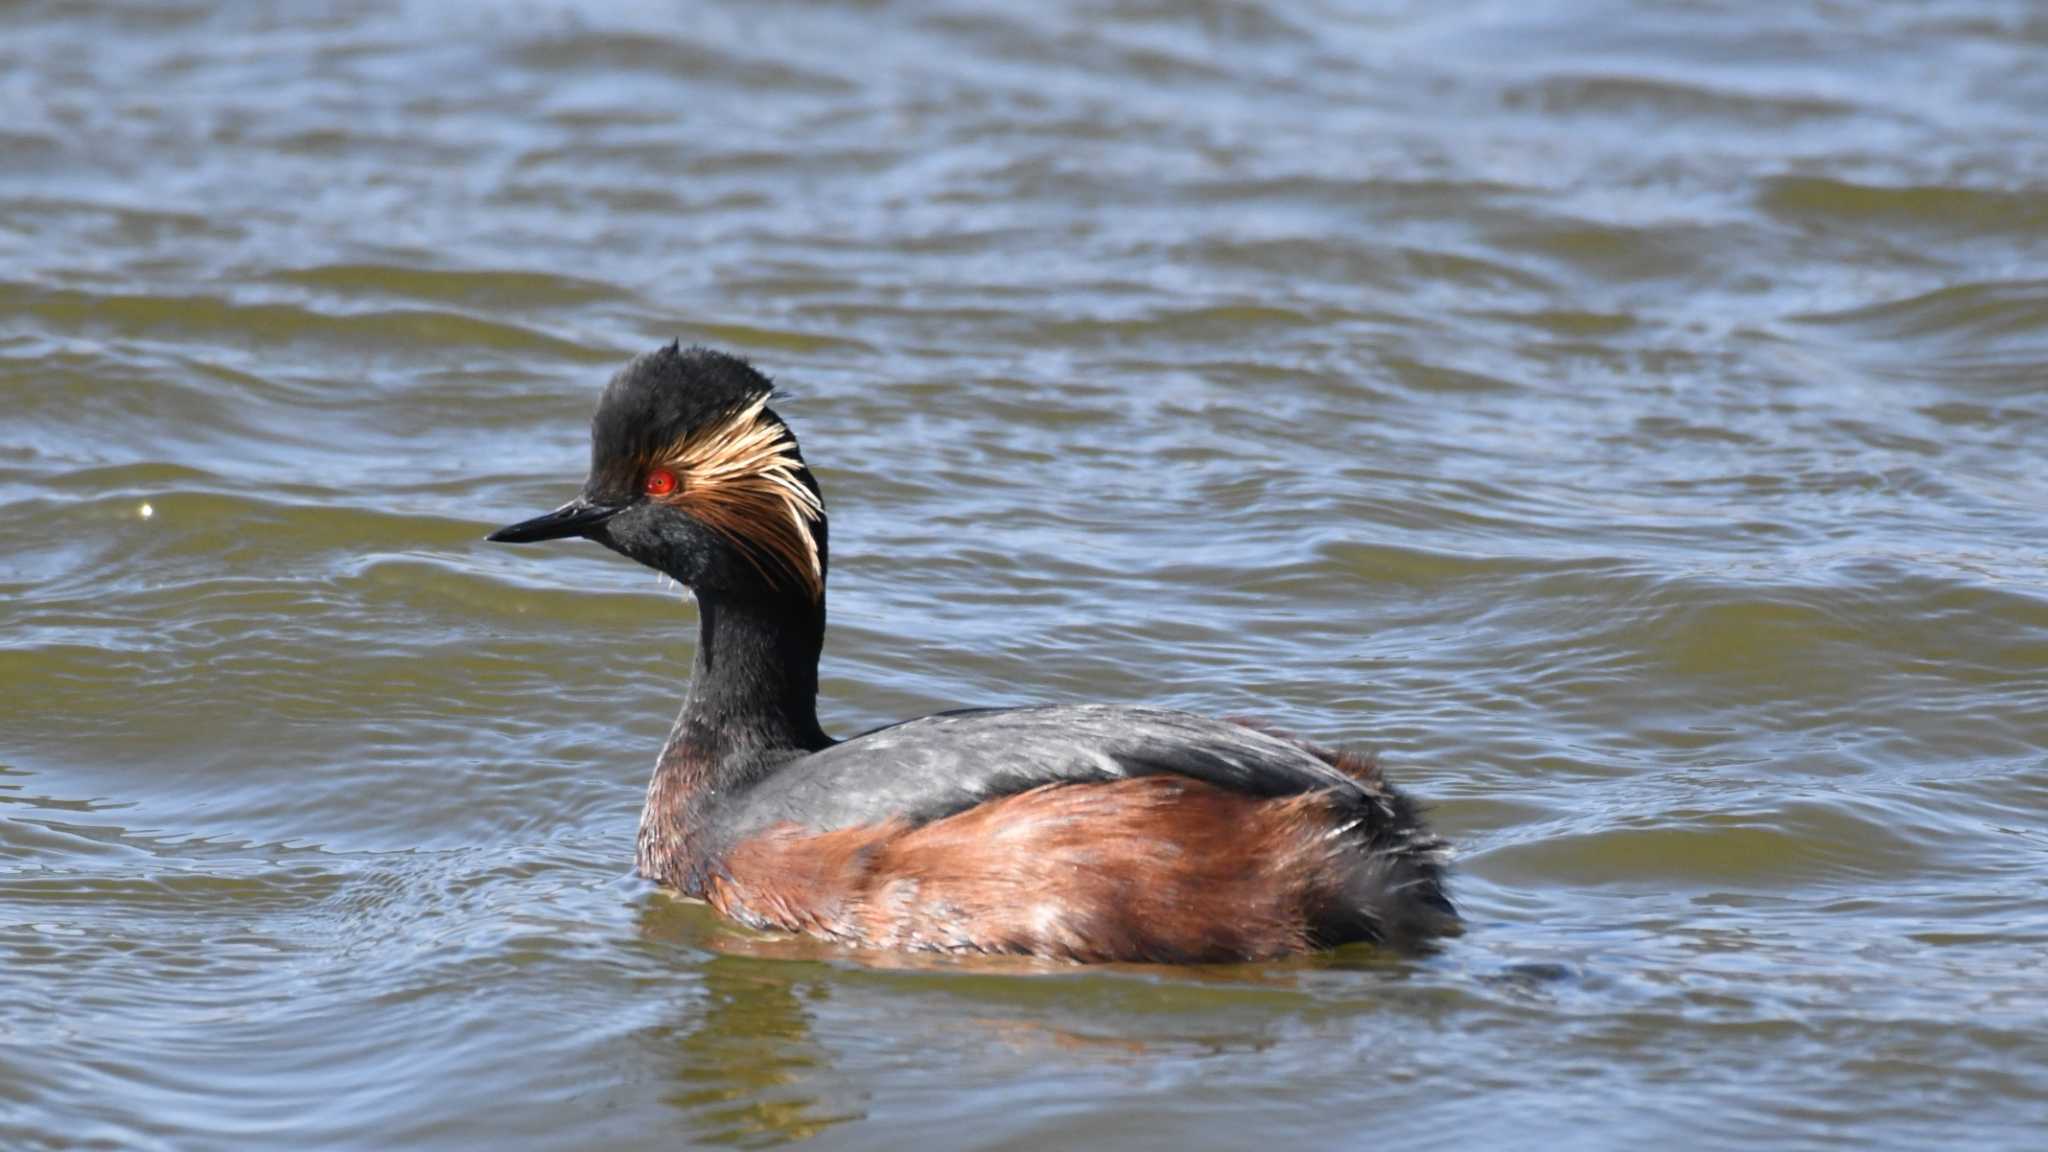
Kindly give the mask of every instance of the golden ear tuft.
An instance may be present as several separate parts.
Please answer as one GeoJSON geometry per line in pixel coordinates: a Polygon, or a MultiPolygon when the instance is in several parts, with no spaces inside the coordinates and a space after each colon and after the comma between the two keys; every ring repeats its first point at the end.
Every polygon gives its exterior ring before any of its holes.
{"type": "Polygon", "coordinates": [[[733,544],[767,580],[792,579],[814,601],[822,597],[823,573],[813,526],[823,518],[822,500],[800,477],[803,469],[793,437],[779,421],[762,417],[768,399],[765,395],[728,418],[692,431],[669,449],[657,466],[673,470],[683,480],[678,491],[666,499],[733,544]]]}

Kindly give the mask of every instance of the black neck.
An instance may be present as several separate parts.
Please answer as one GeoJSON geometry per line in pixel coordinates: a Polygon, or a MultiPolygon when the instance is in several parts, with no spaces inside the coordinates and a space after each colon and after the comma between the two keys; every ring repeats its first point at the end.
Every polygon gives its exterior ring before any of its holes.
{"type": "Polygon", "coordinates": [[[744,598],[709,597],[699,594],[700,634],[689,691],[673,738],[689,739],[696,754],[719,762],[737,757],[751,760],[765,753],[814,750],[830,745],[816,718],[817,671],[824,631],[824,608],[789,598],[744,598]]]}
{"type": "Polygon", "coordinates": [[[824,628],[824,605],[700,596],[700,637],[689,693],[650,780],[638,836],[637,858],[640,874],[701,896],[705,858],[697,831],[716,797],[740,790],[794,754],[821,749],[832,744],[815,719],[817,668],[824,628]]]}

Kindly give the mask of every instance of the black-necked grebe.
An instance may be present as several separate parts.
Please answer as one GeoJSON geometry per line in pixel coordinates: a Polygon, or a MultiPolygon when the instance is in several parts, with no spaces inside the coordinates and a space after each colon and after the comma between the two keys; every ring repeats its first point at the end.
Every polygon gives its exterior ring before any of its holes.
{"type": "Polygon", "coordinates": [[[767,406],[773,385],[744,361],[715,351],[671,345],[630,361],[605,388],[592,421],[592,465],[580,496],[552,512],[491,534],[510,544],[582,535],[678,580],[696,593],[701,631],[687,698],[653,772],[637,838],[638,871],[743,923],[876,948],[1038,955],[1080,961],[1210,962],[1267,958],[1359,940],[1408,945],[1456,930],[1459,921],[1444,891],[1444,845],[1370,761],[1233,722],[1150,708],[1093,705],[964,710],[923,717],[834,742],[816,720],[817,669],[826,619],[827,525],[821,492],[786,424],[767,406]]]}

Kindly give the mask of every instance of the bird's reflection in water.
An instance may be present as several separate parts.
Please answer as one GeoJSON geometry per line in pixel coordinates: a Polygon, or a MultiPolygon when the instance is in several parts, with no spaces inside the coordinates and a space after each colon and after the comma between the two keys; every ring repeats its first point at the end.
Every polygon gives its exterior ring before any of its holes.
{"type": "Polygon", "coordinates": [[[687,1000],[685,1019],[651,1029],[646,1035],[655,1060],[668,1060],[676,1083],[663,1100],[689,1116],[694,1138],[702,1142],[754,1147],[804,1140],[830,1127],[865,1115],[858,1102],[825,1099],[847,1087],[843,1078],[830,1075],[829,1053],[812,1039],[805,999],[822,1000],[829,992],[816,963],[754,963],[745,934],[726,925],[704,906],[657,895],[644,901],[639,919],[642,938],[668,952],[680,947],[714,954],[688,966],[697,976],[699,994],[687,1000]]]}
{"type": "Polygon", "coordinates": [[[988,1054],[990,1059],[1082,1058],[1122,1065],[1164,1054],[1258,1050],[1271,1041],[1265,1029],[1228,1012],[1235,1026],[1218,1027],[1218,1011],[1258,1005],[1262,1020],[1289,1019],[1313,1001],[1303,981],[1340,972],[1375,975],[1383,989],[1413,972],[1414,960],[1362,947],[1269,964],[1198,967],[1111,965],[1090,968],[1025,957],[968,957],[855,950],[803,938],[754,933],[725,921],[703,904],[652,892],[639,907],[639,933],[679,974],[694,973],[698,992],[681,1003],[684,1018],[648,1031],[654,1059],[667,1061],[676,1085],[664,1100],[688,1115],[697,1140],[756,1147],[798,1141],[866,1115],[868,1092],[812,1033],[814,1012],[836,992],[886,994],[907,980],[918,994],[941,990],[959,1002],[947,1015],[946,1039],[988,1054]]]}

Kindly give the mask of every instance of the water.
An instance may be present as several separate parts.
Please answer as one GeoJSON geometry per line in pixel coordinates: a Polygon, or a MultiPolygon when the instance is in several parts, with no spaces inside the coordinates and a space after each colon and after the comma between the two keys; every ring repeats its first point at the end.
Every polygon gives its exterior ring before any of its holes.
{"type": "Polygon", "coordinates": [[[938,1147],[1546,1146],[2038,1147],[2048,1111],[2048,385],[2048,22],[2026,2],[1347,5],[1123,2],[1089,6],[409,6],[333,17],[292,6],[9,5],[0,51],[0,1146],[15,1148],[938,1147]],[[835,559],[823,715],[841,733],[938,707],[1101,698],[1258,716],[1321,740],[1374,745],[1456,841],[1468,936],[1420,959],[1355,950],[1293,964],[1188,972],[871,961],[743,935],[627,876],[639,791],[683,686],[694,616],[649,574],[589,546],[493,549],[480,536],[573,490],[594,390],[626,356],[677,336],[747,353],[778,379],[831,502],[835,559]]]}

